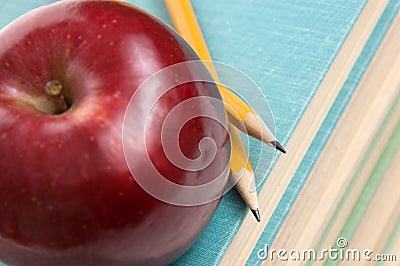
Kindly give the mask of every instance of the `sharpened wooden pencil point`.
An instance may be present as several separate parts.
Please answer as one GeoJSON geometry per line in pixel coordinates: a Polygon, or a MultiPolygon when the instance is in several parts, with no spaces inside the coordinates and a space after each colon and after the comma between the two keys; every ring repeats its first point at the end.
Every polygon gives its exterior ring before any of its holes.
{"type": "Polygon", "coordinates": [[[230,134],[232,147],[231,154],[230,168],[231,170],[231,177],[234,182],[236,182],[235,187],[241,196],[244,201],[252,211],[259,209],[254,173],[249,160],[247,156],[245,148],[240,138],[239,131],[232,125],[230,125],[230,134]]]}
{"type": "Polygon", "coordinates": [[[255,217],[258,222],[262,221],[261,220],[260,213],[259,214],[259,209],[255,209],[255,210],[252,209],[251,211],[255,217]]]}
{"type": "Polygon", "coordinates": [[[273,147],[278,150],[285,154],[286,152],[286,151],[282,145],[277,141],[272,141],[270,142],[273,147]]]}

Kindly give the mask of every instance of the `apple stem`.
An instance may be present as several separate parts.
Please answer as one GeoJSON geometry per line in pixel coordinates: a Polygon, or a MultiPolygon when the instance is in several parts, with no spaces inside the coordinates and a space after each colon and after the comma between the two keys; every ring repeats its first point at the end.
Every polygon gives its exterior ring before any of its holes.
{"type": "Polygon", "coordinates": [[[53,98],[53,101],[55,109],[55,114],[60,114],[68,110],[68,106],[64,97],[63,93],[63,87],[60,81],[56,80],[53,80],[46,83],[45,88],[47,95],[53,98]]]}

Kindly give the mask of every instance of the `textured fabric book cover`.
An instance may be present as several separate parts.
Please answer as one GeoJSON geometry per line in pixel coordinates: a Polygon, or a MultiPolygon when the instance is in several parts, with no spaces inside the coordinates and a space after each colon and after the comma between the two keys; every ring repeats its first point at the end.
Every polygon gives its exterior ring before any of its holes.
{"type": "MultiPolygon", "coordinates": [[[[284,0],[280,1],[266,0],[247,0],[229,1],[193,0],[192,3],[213,59],[233,66],[245,73],[260,87],[268,101],[274,115],[277,138],[284,144],[288,141],[319,85],[366,3],[366,0],[328,0],[324,1],[306,0],[284,0]]],[[[369,42],[363,61],[357,65],[334,106],[334,111],[322,128],[313,145],[297,172],[284,197],[267,226],[256,247],[271,243],[293,202],[331,131],[335,122],[340,115],[362,73],[399,6],[399,1],[391,1],[383,19],[379,24],[375,39],[369,42]]],[[[174,265],[217,265],[221,260],[248,210],[234,189],[224,196],[218,209],[211,223],[190,251],[177,261],[174,265]]],[[[15,0],[0,2],[0,28],[18,16],[33,8],[54,1],[38,0],[30,1],[15,0]]],[[[166,9],[162,0],[130,0],[129,2],[142,7],[172,25],[166,9]]],[[[254,251],[247,264],[251,265],[260,263],[254,251]]],[[[250,160],[255,160],[258,155],[254,152],[250,154],[250,160]]],[[[246,97],[251,97],[251,91],[246,97]]]]}

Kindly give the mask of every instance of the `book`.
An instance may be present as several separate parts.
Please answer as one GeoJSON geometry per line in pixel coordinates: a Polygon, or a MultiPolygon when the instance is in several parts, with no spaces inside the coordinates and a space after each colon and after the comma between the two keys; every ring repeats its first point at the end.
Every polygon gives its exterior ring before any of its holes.
{"type": "MultiPolygon", "coordinates": [[[[398,9],[398,1],[392,1],[385,4],[385,11],[376,27],[375,23],[371,26],[376,28],[371,37],[364,47],[357,62],[354,66],[350,75],[344,75],[347,79],[333,105],[330,112],[322,125],[311,146],[307,152],[302,158],[300,166],[295,159],[296,166],[279,161],[274,167],[269,178],[274,177],[277,179],[270,182],[267,179],[266,193],[265,195],[268,208],[269,218],[265,227],[258,229],[255,227],[260,232],[254,232],[253,227],[250,220],[245,219],[241,227],[230,245],[231,252],[228,250],[224,257],[223,262],[232,263],[239,260],[242,264],[246,262],[251,265],[261,263],[256,253],[266,245],[271,245],[287,214],[298,194],[303,188],[304,183],[307,179],[324,146],[344,108],[348,102],[364,72],[387,30],[387,29],[398,9]],[[285,187],[287,178],[290,182],[287,188],[285,187]],[[244,252],[235,252],[235,250],[244,250],[244,252]],[[250,239],[251,244],[247,241],[244,239],[250,239]],[[284,195],[282,192],[276,190],[284,190],[284,195]],[[274,170],[278,173],[274,175],[274,170]]],[[[298,138],[294,141],[297,148],[304,144],[304,136],[311,130],[308,122],[298,138]]],[[[309,114],[313,123],[319,112],[322,100],[318,97],[318,102],[311,101],[310,105],[315,103],[318,107],[309,114]]],[[[315,100],[324,84],[324,81],[328,80],[328,84],[335,84],[335,80],[329,77],[329,71],[313,99],[315,100]]],[[[334,77],[337,78],[339,71],[332,68],[336,66],[332,63],[330,70],[333,70],[334,77]]],[[[371,22],[372,16],[367,15],[365,21],[371,22]]],[[[361,28],[366,29],[368,24],[361,22],[361,28]]],[[[305,122],[306,113],[301,119],[299,125],[305,122]]],[[[381,4],[370,0],[367,5],[381,4]]],[[[360,22],[363,16],[361,12],[358,22],[360,22]]],[[[342,51],[347,46],[345,42],[342,47],[342,51]]],[[[357,23],[352,28],[357,31],[357,23]]],[[[329,90],[334,90],[333,86],[329,85],[329,90]]],[[[291,138],[296,137],[296,130],[291,138]]],[[[366,5],[363,12],[368,11],[366,5]]],[[[351,37],[351,32],[348,37],[347,42],[351,37]]],[[[355,35],[360,38],[359,32],[355,35]]],[[[339,59],[340,53],[335,58],[339,59]]],[[[376,11],[376,7],[371,8],[376,11]]],[[[290,143],[287,150],[289,151],[290,143]]],[[[344,66],[343,62],[340,66],[344,66]]]]}
{"type": "MultiPolygon", "coordinates": [[[[359,234],[359,241],[353,241],[356,246],[361,242],[368,243],[367,239],[377,239],[386,226],[378,227],[378,219],[382,219],[382,223],[386,223],[395,208],[397,201],[396,196],[400,194],[400,190],[395,186],[389,187],[386,183],[378,193],[378,198],[373,199],[374,191],[379,185],[379,180],[385,176],[384,171],[385,167],[380,166],[380,175],[370,176],[379,156],[369,156],[368,150],[373,150],[380,154],[390,136],[396,135],[400,119],[400,78],[396,73],[400,67],[400,35],[397,34],[400,29],[400,16],[397,15],[392,26],[384,39],[352,97],[337,125],[330,137],[306,183],[290,213],[272,245],[274,249],[288,247],[303,250],[315,247],[326,238],[321,247],[326,248],[335,241],[330,237],[323,237],[326,233],[333,234],[338,239],[350,240],[352,230],[359,234]],[[370,219],[376,226],[375,230],[359,232],[364,228],[355,229],[363,209],[381,212],[380,217],[370,219]],[[398,193],[387,194],[388,213],[376,208],[373,205],[385,204],[383,191],[393,189],[398,193]],[[374,145],[374,138],[378,139],[379,145],[374,145]],[[357,174],[357,168],[363,169],[361,174],[357,174]],[[382,127],[383,133],[379,132],[382,127]],[[342,224],[346,221],[347,226],[342,224]],[[368,206],[371,200],[372,205],[368,206]]],[[[399,145],[394,142],[388,147],[396,149],[399,145]]],[[[372,242],[369,248],[375,247],[372,242]]],[[[388,176],[389,180],[394,177],[388,176]]]]}

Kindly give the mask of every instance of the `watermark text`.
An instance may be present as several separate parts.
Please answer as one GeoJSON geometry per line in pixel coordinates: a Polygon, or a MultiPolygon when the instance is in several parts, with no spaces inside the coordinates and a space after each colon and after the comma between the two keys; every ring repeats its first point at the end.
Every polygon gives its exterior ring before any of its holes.
{"type": "Polygon", "coordinates": [[[348,248],[348,241],[344,238],[337,239],[335,247],[331,246],[322,249],[318,251],[315,249],[277,249],[271,248],[267,245],[257,251],[257,255],[260,260],[266,260],[273,261],[277,260],[282,261],[323,261],[328,259],[335,261],[388,261],[393,262],[398,260],[397,254],[386,254],[374,253],[374,251],[370,249],[366,249],[348,248]]]}

